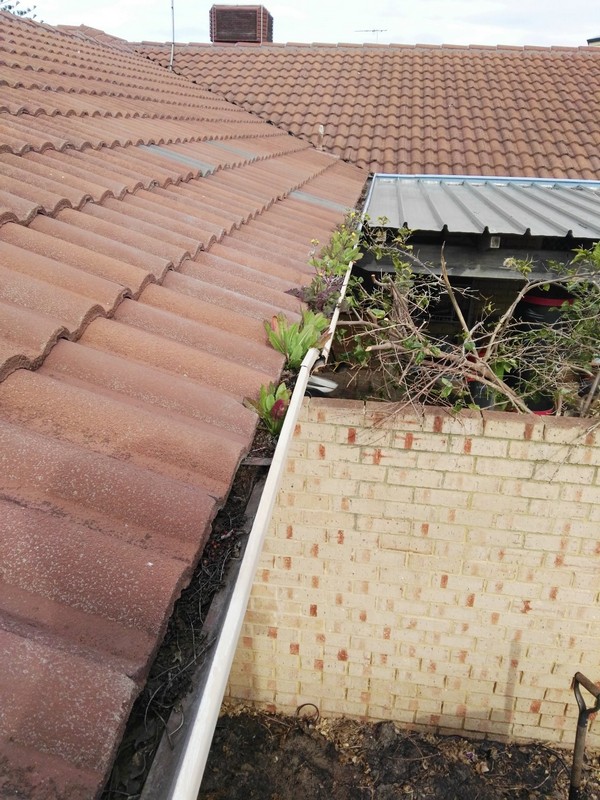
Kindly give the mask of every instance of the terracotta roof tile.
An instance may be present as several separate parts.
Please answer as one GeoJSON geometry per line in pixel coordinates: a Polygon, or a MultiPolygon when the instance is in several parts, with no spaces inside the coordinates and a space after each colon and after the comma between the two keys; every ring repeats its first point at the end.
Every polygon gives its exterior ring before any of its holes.
{"type": "Polygon", "coordinates": [[[176,324],[178,320],[170,318],[167,314],[146,307],[144,311],[129,309],[130,313],[121,312],[118,320],[110,321],[96,319],[86,330],[81,340],[84,344],[160,370],[167,374],[181,375],[208,387],[230,395],[239,402],[256,391],[256,387],[272,379],[273,374],[262,364],[243,363],[244,352],[235,354],[239,357],[235,361],[226,357],[226,336],[220,335],[205,341],[203,335],[212,331],[191,322],[176,324]],[[162,326],[172,324],[163,332],[162,326]]]}
{"type": "MultiPolygon", "coordinates": [[[[548,167],[532,159],[530,136],[518,137],[524,129],[539,131],[539,155],[542,160],[554,151],[557,140],[564,144],[564,150],[552,164],[553,177],[598,177],[596,167],[589,169],[597,150],[600,127],[597,107],[590,99],[590,88],[600,80],[600,52],[598,48],[480,47],[372,45],[263,45],[255,47],[181,44],[175,48],[175,69],[181,74],[317,145],[319,141],[317,125],[325,125],[324,146],[334,153],[372,171],[432,173],[490,172],[497,175],[548,174],[548,167]],[[426,152],[419,129],[405,130],[410,121],[423,121],[436,145],[447,139],[450,115],[460,138],[470,130],[474,137],[473,154],[467,158],[458,151],[448,161],[426,152]],[[489,142],[511,141],[512,159],[501,145],[490,152],[489,142]]],[[[136,48],[151,59],[164,61],[167,45],[141,44],[136,48]]]]}
{"type": "MultiPolygon", "coordinates": [[[[20,248],[15,257],[23,260],[24,253],[36,254],[43,257],[52,259],[55,263],[69,265],[84,274],[94,275],[119,286],[113,304],[117,302],[121,295],[121,289],[125,289],[128,295],[137,295],[150,278],[150,273],[128,263],[117,260],[107,255],[96,253],[85,247],[57,238],[52,234],[56,228],[55,220],[47,220],[27,228],[21,225],[9,224],[0,228],[0,263],[7,265],[8,261],[2,247],[6,243],[20,248]],[[43,233],[40,229],[40,225],[48,230],[52,233],[43,233]]],[[[36,276],[43,277],[43,272],[39,269],[39,265],[36,261],[33,267],[36,276]]],[[[74,278],[69,278],[68,288],[75,290],[76,284],[74,278]]]]}
{"type": "Polygon", "coordinates": [[[202,524],[208,524],[214,509],[214,500],[195,487],[172,480],[126,461],[120,461],[29,430],[2,422],[0,426],[0,436],[3,446],[0,458],[3,462],[2,488],[9,496],[18,491],[24,505],[42,512],[48,509],[58,517],[69,520],[83,527],[98,531],[101,535],[133,544],[150,554],[156,552],[188,562],[203,543],[202,524]],[[170,502],[177,502],[178,515],[172,515],[170,502]],[[122,503],[115,504],[115,497],[122,498],[122,503]]]}
{"type": "MultiPolygon", "coordinates": [[[[213,288],[220,287],[227,292],[232,292],[244,298],[251,298],[267,305],[272,309],[276,307],[287,312],[298,313],[300,309],[300,302],[292,296],[281,293],[292,287],[286,282],[280,282],[275,278],[261,282],[259,273],[234,262],[223,259],[208,253],[200,252],[194,261],[182,262],[179,275],[197,278],[201,286],[208,285],[213,288]]],[[[175,277],[174,273],[169,278],[175,277]]]]}
{"type": "MultiPolygon", "coordinates": [[[[154,255],[136,246],[130,246],[119,241],[112,236],[112,228],[105,227],[106,236],[91,231],[84,225],[78,224],[88,222],[88,217],[84,217],[81,212],[67,209],[60,212],[57,218],[50,218],[39,214],[31,223],[31,229],[46,233],[54,238],[78,245],[89,251],[109,256],[133,267],[142,269],[149,278],[142,278],[140,287],[150,278],[161,279],[171,263],[169,259],[154,255]]],[[[132,287],[132,294],[136,294],[132,287]]]]}
{"type": "MultiPolygon", "coordinates": [[[[80,294],[67,288],[63,284],[67,284],[74,272],[66,267],[59,269],[56,281],[45,281],[34,277],[27,272],[0,266],[0,300],[52,317],[72,335],[76,335],[97,315],[104,313],[105,309],[87,294],[80,294]]],[[[51,274],[53,266],[37,255],[25,260],[24,267],[33,267],[36,262],[42,264],[51,274]]],[[[108,298],[106,291],[105,298],[106,306],[113,306],[111,300],[116,299],[117,293],[108,298]]],[[[10,263],[19,265],[23,262],[18,258],[13,260],[14,250],[10,257],[10,263]]],[[[83,280],[79,280],[81,288],[87,290],[93,288],[83,280]]],[[[3,258],[6,254],[2,248],[3,258]]],[[[108,286],[99,287],[106,290],[108,286]]]]}
{"type": "Polygon", "coordinates": [[[254,432],[255,416],[229,396],[207,388],[182,376],[172,374],[166,384],[164,373],[150,367],[134,363],[110,354],[91,349],[80,342],[76,343],[61,341],[53,350],[44,362],[44,373],[56,376],[70,376],[71,380],[80,381],[116,392],[126,397],[131,397],[189,420],[197,419],[217,428],[222,428],[243,439],[254,432]]]}
{"type": "MultiPolygon", "coordinates": [[[[230,325],[232,308],[245,317],[259,321],[260,341],[262,337],[262,322],[281,310],[281,298],[277,297],[277,302],[268,303],[263,290],[256,298],[243,291],[246,287],[239,282],[235,292],[207,281],[199,279],[189,273],[171,272],[166,276],[162,286],[168,289],[172,289],[179,298],[189,297],[204,301],[210,309],[222,309],[227,311],[226,322],[222,322],[223,314],[215,311],[218,317],[217,325],[233,331],[235,326],[230,325]]],[[[300,308],[297,304],[289,303],[287,317],[292,321],[299,318],[300,308]]],[[[189,316],[189,311],[185,312],[184,316],[189,316]]],[[[178,302],[184,302],[181,298],[178,302]]]]}
{"type": "Polygon", "coordinates": [[[135,684],[129,677],[91,660],[72,654],[65,654],[54,648],[6,631],[0,631],[1,648],[3,656],[3,680],[0,685],[0,698],[3,709],[3,739],[0,746],[3,762],[12,767],[12,773],[7,775],[26,797],[39,798],[56,786],[56,776],[60,776],[61,790],[79,798],[93,797],[99,781],[111,763],[112,751],[110,740],[106,740],[106,730],[114,729],[114,720],[122,715],[122,709],[129,706],[135,691],[135,684]],[[77,723],[84,707],[89,724],[84,727],[77,723]],[[62,725],[56,724],[59,703],[62,708],[60,715],[62,725]]]}
{"type": "Polygon", "coordinates": [[[238,439],[198,423],[191,426],[168,415],[144,409],[144,404],[129,400],[124,402],[110,392],[93,390],[49,377],[41,370],[34,372],[19,369],[5,383],[0,398],[0,409],[4,420],[31,430],[118,459],[126,458],[136,465],[180,481],[203,488],[215,499],[222,500],[226,494],[242,454],[242,446],[238,439]]]}
{"type": "Polygon", "coordinates": [[[268,346],[262,320],[282,309],[293,319],[301,306],[286,290],[311,279],[307,260],[313,236],[324,241],[362,191],[365,174],[248,114],[243,109],[132,53],[92,41],[93,31],[73,35],[1,13],[0,82],[0,473],[3,579],[0,585],[1,699],[0,756],[7,776],[32,800],[90,800],[98,795],[136,693],[140,689],[174,603],[200,557],[215,514],[252,439],[257,417],[241,403],[281,373],[283,357],[268,346]]]}

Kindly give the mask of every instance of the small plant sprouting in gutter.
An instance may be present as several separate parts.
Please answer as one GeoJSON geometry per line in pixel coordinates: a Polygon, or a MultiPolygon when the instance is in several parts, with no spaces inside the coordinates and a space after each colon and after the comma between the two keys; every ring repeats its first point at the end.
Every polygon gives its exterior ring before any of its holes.
{"type": "MultiPolygon", "coordinates": [[[[318,256],[314,255],[309,262],[315,269],[315,275],[310,285],[290,292],[309,306],[303,310],[300,322],[291,323],[283,313],[273,316],[271,320],[264,320],[264,326],[269,342],[273,348],[286,357],[285,369],[292,373],[297,373],[309,349],[322,346],[329,326],[329,318],[337,305],[349,265],[361,257],[358,245],[359,237],[356,227],[359,218],[357,212],[349,212],[345,222],[333,234],[329,242],[322,250],[318,256]]],[[[291,391],[284,381],[277,386],[273,383],[260,386],[258,400],[244,398],[244,405],[256,412],[271,435],[276,438],[281,431],[291,396],[291,391]]],[[[314,247],[319,244],[317,240],[313,240],[314,247]]]]}
{"type": "Polygon", "coordinates": [[[322,335],[329,325],[328,319],[322,313],[304,309],[300,322],[290,323],[284,314],[278,314],[264,324],[268,339],[273,348],[284,355],[286,359],[286,366],[289,370],[296,371],[300,368],[303,359],[310,349],[319,345],[322,339],[322,335]]]}
{"type": "Polygon", "coordinates": [[[282,382],[276,387],[274,383],[270,383],[268,386],[262,385],[260,389],[258,399],[254,401],[248,398],[244,398],[244,405],[249,408],[257,412],[258,416],[262,420],[271,436],[277,437],[281,430],[290,401],[291,393],[286,384],[282,382]]]}

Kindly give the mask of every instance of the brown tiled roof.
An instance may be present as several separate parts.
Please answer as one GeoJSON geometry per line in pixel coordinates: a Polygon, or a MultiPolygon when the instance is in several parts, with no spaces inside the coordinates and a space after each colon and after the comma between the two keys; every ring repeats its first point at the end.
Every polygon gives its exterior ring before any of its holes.
{"type": "Polygon", "coordinates": [[[287,290],[311,278],[307,259],[313,237],[324,241],[359,195],[366,175],[148,61],[27,20],[0,14],[0,626],[0,795],[38,800],[95,798],[103,782],[133,701],[144,680],[173,605],[201,553],[214,516],[253,437],[256,419],[241,400],[280,374],[283,358],[268,346],[261,321],[281,309],[294,318],[300,307],[287,290]]]}
{"type": "MultiPolygon", "coordinates": [[[[214,45],[191,44],[175,46],[175,71],[312,143],[319,144],[318,125],[324,125],[323,145],[328,151],[372,172],[420,174],[488,175],[592,179],[600,177],[600,106],[597,95],[600,82],[600,48],[482,47],[374,45],[214,45]]],[[[143,42],[137,50],[164,66],[170,54],[170,46],[143,42]]]]}

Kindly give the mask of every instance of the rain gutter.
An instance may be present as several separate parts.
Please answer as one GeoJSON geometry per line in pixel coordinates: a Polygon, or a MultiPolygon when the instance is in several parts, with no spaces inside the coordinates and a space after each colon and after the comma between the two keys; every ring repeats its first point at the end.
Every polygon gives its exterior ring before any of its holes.
{"type": "Polygon", "coordinates": [[[324,364],[329,356],[342,302],[345,296],[353,264],[349,263],[340,294],[329,328],[329,336],[321,351],[315,348],[310,349],[301,364],[284,423],[277,444],[261,498],[248,539],[243,558],[224,621],[213,653],[211,666],[185,740],[176,773],[166,800],[196,800],[198,795],[223,699],[254,580],[285,466],[296,423],[299,416],[311,372],[317,362],[324,364]]]}

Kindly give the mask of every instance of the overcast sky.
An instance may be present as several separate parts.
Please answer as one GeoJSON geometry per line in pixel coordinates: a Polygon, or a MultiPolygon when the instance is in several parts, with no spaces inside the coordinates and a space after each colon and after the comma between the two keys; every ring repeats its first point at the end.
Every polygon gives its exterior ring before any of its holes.
{"type": "MultiPolygon", "coordinates": [[[[600,3],[596,0],[404,0],[370,0],[364,3],[351,0],[265,0],[265,6],[274,17],[274,40],[278,42],[379,42],[451,44],[559,45],[574,46],[585,45],[588,38],[600,37],[600,3]]],[[[171,37],[171,0],[33,0],[38,18],[50,24],[85,24],[132,41],[169,41],[171,37]]],[[[209,10],[214,3],[201,0],[173,0],[175,13],[175,37],[178,42],[209,41],[209,10]]],[[[27,0],[21,0],[21,6],[27,5],[27,0]]]]}

